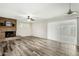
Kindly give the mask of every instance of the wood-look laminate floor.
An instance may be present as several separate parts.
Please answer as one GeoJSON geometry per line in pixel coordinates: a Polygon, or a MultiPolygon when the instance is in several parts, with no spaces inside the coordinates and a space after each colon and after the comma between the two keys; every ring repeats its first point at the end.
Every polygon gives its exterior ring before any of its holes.
{"type": "MultiPolygon", "coordinates": [[[[79,48],[77,46],[70,44],[62,43],[51,40],[41,39],[43,38],[31,37],[24,37],[23,39],[22,37],[20,41],[19,39],[14,41],[15,43],[15,45],[11,45],[11,46],[13,50],[14,51],[7,51],[5,54],[5,56],[78,56],[79,54],[79,48]]],[[[0,53],[1,55],[1,51],[0,53]]]]}

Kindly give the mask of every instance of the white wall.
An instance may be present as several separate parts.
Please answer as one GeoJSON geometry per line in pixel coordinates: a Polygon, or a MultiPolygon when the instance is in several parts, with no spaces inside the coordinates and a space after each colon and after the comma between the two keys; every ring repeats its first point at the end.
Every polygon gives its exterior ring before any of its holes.
{"type": "Polygon", "coordinates": [[[79,16],[77,19],[77,44],[79,47],[79,16]]]}
{"type": "Polygon", "coordinates": [[[43,22],[31,23],[33,24],[21,22],[18,21],[17,24],[17,35],[24,36],[32,36],[30,35],[42,38],[45,38],[57,41],[65,42],[70,43],[77,44],[77,19],[71,19],[73,20],[69,20],[55,21],[49,22],[47,23],[43,22]]]}
{"type": "Polygon", "coordinates": [[[26,23],[18,21],[17,22],[17,31],[16,35],[19,36],[31,36],[31,24],[30,23],[26,23]]]}
{"type": "Polygon", "coordinates": [[[63,21],[53,22],[48,23],[48,34],[47,32],[48,36],[48,40],[49,39],[57,41],[64,42],[68,43],[77,44],[77,20],[75,19],[71,20],[67,20],[63,21]]]}
{"type": "Polygon", "coordinates": [[[33,23],[32,26],[32,35],[38,37],[43,38],[47,38],[47,23],[43,23],[45,22],[41,23],[33,23]]]}

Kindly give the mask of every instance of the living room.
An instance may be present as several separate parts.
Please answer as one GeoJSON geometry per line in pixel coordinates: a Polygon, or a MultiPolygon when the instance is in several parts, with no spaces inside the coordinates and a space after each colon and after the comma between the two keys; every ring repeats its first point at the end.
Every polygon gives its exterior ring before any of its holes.
{"type": "Polygon", "coordinates": [[[1,6],[0,13],[0,47],[1,45],[0,50],[0,56],[79,56],[79,36],[78,38],[79,32],[79,26],[78,28],[79,22],[79,13],[78,15],[79,10],[78,5],[79,7],[79,3],[0,3],[0,8],[1,6]]]}

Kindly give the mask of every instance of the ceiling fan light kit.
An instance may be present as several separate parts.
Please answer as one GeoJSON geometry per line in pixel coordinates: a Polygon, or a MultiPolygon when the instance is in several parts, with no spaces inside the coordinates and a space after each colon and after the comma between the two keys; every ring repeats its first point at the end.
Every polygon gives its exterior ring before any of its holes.
{"type": "Polygon", "coordinates": [[[32,20],[28,19],[27,21],[30,22],[32,20]]]}

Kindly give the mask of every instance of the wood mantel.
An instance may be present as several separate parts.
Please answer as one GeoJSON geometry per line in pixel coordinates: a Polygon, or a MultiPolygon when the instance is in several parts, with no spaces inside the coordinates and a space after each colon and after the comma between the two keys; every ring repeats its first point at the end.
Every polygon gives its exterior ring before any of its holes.
{"type": "Polygon", "coordinates": [[[1,17],[0,17],[0,23],[3,23],[8,21],[12,23],[14,26],[4,26],[0,25],[0,40],[4,39],[5,37],[5,31],[16,31],[16,19],[9,18],[1,17]]]}

